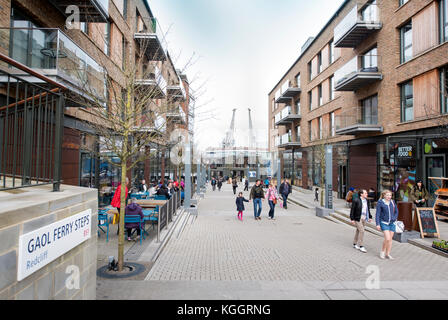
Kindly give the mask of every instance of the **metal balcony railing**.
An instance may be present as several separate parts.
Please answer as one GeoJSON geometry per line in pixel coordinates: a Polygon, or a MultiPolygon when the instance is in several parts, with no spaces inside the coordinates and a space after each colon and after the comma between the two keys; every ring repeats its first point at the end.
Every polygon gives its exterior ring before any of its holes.
{"type": "Polygon", "coordinates": [[[148,95],[155,99],[161,99],[166,98],[167,94],[167,88],[168,88],[166,79],[164,78],[163,74],[160,69],[157,65],[149,65],[149,71],[145,72],[141,77],[143,79],[138,79],[136,82],[137,85],[142,86],[148,86],[149,88],[148,95]]]}
{"type": "Polygon", "coordinates": [[[336,91],[353,91],[372,83],[382,79],[381,67],[381,57],[377,55],[360,55],[353,58],[341,68],[335,72],[334,78],[335,88],[336,91]]]}
{"type": "Polygon", "coordinates": [[[367,112],[361,107],[355,107],[357,108],[352,108],[339,115],[335,115],[335,119],[336,133],[340,135],[349,134],[356,134],[366,132],[382,132],[383,128],[378,122],[378,112],[367,112]]]}
{"type": "Polygon", "coordinates": [[[150,23],[152,30],[149,31],[145,30],[139,30],[139,32],[135,33],[134,38],[138,43],[141,50],[143,50],[150,61],[163,61],[167,60],[168,54],[168,48],[166,40],[164,35],[161,30],[160,26],[156,18],[151,18],[150,23]]]}
{"type": "Polygon", "coordinates": [[[1,90],[4,98],[0,100],[0,190],[14,189],[33,186],[53,184],[53,191],[59,191],[61,180],[61,162],[62,138],[64,123],[64,99],[62,93],[65,87],[0,53],[0,61],[2,66],[11,66],[20,71],[25,75],[39,79],[42,85],[32,83],[15,76],[9,72],[10,68],[0,68],[0,77],[3,85],[1,90]]]}
{"type": "MultiPolygon", "coordinates": [[[[105,70],[90,56],[59,29],[43,28],[0,28],[0,45],[5,48],[9,48],[9,54],[12,59],[66,86],[73,93],[92,100],[100,99],[105,101],[105,70]]],[[[12,67],[11,74],[18,75],[28,81],[42,84],[42,80],[35,77],[24,74],[21,70],[12,67]]]]}
{"type": "Polygon", "coordinates": [[[355,6],[334,29],[334,39],[335,47],[355,47],[369,35],[382,27],[380,20],[378,7],[376,3],[372,3],[365,6],[360,12],[358,6],[355,6]]]}

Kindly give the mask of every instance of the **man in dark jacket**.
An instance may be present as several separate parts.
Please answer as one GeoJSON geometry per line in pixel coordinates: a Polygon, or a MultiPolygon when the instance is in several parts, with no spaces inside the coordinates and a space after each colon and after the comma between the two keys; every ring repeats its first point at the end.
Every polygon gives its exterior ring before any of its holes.
{"type": "Polygon", "coordinates": [[[223,182],[222,177],[219,177],[217,185],[218,186],[218,190],[221,191],[222,186],[223,182]]]}
{"type": "Polygon", "coordinates": [[[254,209],[254,214],[255,220],[261,220],[260,213],[261,215],[262,207],[262,200],[264,200],[264,196],[265,198],[263,187],[261,183],[261,180],[257,179],[259,180],[256,180],[256,184],[252,187],[249,200],[253,199],[254,209]]]}
{"type": "Polygon", "coordinates": [[[359,197],[354,197],[350,213],[350,219],[352,224],[356,226],[356,231],[353,246],[355,249],[359,250],[364,253],[367,252],[363,245],[363,241],[365,230],[365,226],[367,221],[372,223],[372,216],[370,212],[370,207],[369,202],[367,198],[368,194],[367,190],[361,189],[359,192],[359,197]]]}
{"type": "Polygon", "coordinates": [[[292,193],[292,189],[291,186],[286,179],[284,179],[282,184],[280,185],[279,192],[281,195],[283,199],[283,208],[286,209],[287,209],[287,199],[290,193],[292,193]]]}
{"type": "MultiPolygon", "coordinates": [[[[143,221],[144,217],[143,212],[141,207],[137,204],[135,203],[137,199],[131,199],[131,203],[125,208],[125,217],[134,216],[139,216],[143,221]]],[[[127,230],[128,237],[128,241],[131,241],[131,237],[132,231],[133,228],[137,230],[137,239],[139,239],[141,235],[140,223],[127,223],[126,222],[125,227],[127,230]]]]}

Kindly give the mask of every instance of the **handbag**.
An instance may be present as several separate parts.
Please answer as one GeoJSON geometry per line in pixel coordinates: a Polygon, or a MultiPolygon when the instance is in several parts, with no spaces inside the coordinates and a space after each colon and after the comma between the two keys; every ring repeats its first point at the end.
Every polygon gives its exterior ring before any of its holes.
{"type": "Polygon", "coordinates": [[[394,232],[400,234],[404,232],[405,227],[403,222],[401,221],[396,221],[395,224],[396,228],[396,232],[394,232]]]}
{"type": "Polygon", "coordinates": [[[274,205],[277,204],[277,199],[274,199],[273,202],[274,205]]]}

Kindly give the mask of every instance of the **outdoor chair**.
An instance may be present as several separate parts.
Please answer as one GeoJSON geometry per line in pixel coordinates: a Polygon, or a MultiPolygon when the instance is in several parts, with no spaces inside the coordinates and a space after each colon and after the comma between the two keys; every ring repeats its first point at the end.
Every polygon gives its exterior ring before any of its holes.
{"type": "Polygon", "coordinates": [[[109,218],[106,209],[99,209],[98,214],[98,236],[100,236],[100,230],[106,233],[106,238],[108,243],[109,224],[109,218]],[[103,228],[103,227],[107,229],[105,231],[103,228]]]}
{"type": "MultiPolygon", "coordinates": [[[[146,237],[145,236],[145,233],[146,231],[144,227],[144,222],[141,218],[140,216],[134,215],[136,216],[133,215],[129,216],[125,216],[125,226],[127,222],[128,223],[138,223],[140,226],[140,231],[141,229],[140,236],[140,246],[142,243],[142,238],[146,237]]],[[[131,235],[133,235],[136,231],[137,230],[134,230],[131,235]]],[[[126,231],[124,234],[126,238],[126,231]]],[[[125,228],[126,230],[126,227],[125,228]]]]}

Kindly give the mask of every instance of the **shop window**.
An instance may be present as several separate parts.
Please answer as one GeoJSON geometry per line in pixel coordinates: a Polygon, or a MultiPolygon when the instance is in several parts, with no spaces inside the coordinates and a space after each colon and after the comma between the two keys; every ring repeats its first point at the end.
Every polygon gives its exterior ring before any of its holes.
{"type": "Polygon", "coordinates": [[[442,43],[448,41],[448,0],[441,0],[439,4],[440,25],[440,42],[442,43]]]}
{"type": "Polygon", "coordinates": [[[414,119],[413,97],[413,85],[412,80],[401,86],[401,122],[405,122],[410,121],[414,119]]]}
{"type": "Polygon", "coordinates": [[[413,57],[412,38],[412,23],[410,22],[400,29],[400,41],[401,63],[403,63],[409,60],[413,57]]]}

